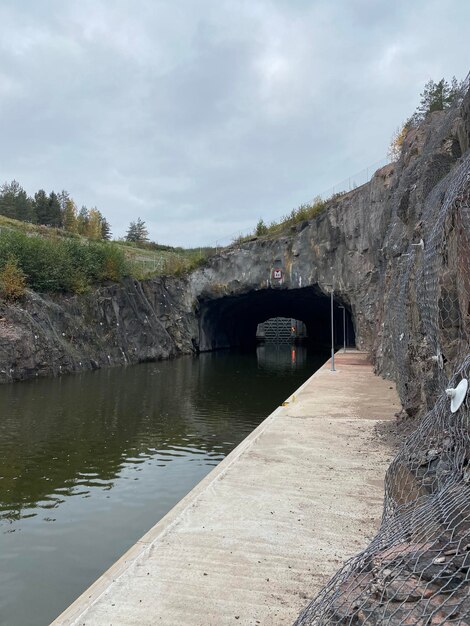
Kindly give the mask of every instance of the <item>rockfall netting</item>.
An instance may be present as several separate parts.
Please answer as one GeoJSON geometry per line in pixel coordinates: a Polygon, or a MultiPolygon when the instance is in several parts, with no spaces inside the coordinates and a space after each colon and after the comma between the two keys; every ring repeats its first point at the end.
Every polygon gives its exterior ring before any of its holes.
{"type": "Polygon", "coordinates": [[[392,268],[390,290],[393,295],[383,327],[389,333],[398,389],[404,405],[417,389],[429,410],[419,422],[417,429],[403,444],[386,474],[384,511],[380,531],[367,549],[347,562],[326,587],[298,618],[296,626],[342,625],[346,626],[407,625],[470,625],[470,402],[468,393],[460,409],[452,413],[446,388],[455,387],[463,378],[470,379],[470,154],[452,169],[454,170],[431,190],[423,206],[421,221],[408,248],[388,257],[392,268]]]}

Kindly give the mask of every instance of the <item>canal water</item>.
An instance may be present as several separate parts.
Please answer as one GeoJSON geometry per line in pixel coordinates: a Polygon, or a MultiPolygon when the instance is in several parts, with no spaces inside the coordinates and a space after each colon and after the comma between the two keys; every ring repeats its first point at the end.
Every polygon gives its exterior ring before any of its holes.
{"type": "Polygon", "coordinates": [[[44,379],[0,387],[0,624],[11,626],[41,626],[49,623],[128,548],[165,514],[265,418],[325,361],[326,355],[309,355],[304,347],[267,345],[258,347],[256,354],[220,352],[162,362],[91,372],[54,379],[44,379]]]}

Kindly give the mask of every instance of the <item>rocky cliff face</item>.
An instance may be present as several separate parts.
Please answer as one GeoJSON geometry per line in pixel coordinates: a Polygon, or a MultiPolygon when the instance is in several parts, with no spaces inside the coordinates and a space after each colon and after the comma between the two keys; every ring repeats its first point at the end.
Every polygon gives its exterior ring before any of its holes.
{"type": "Polygon", "coordinates": [[[384,513],[379,531],[368,547],[344,565],[297,619],[295,626],[325,626],[335,624],[380,625],[470,623],[468,540],[470,536],[470,404],[465,394],[461,405],[452,407],[444,389],[465,385],[470,376],[470,200],[469,97],[448,115],[436,114],[418,131],[409,134],[402,159],[396,166],[391,182],[389,199],[381,202],[389,217],[380,250],[375,249],[377,285],[374,289],[376,301],[361,319],[363,336],[379,370],[394,376],[404,406],[409,414],[426,413],[414,423],[415,429],[404,442],[388,470],[385,481],[384,513]]]}
{"type": "Polygon", "coordinates": [[[18,305],[0,304],[0,378],[4,381],[161,358],[238,343],[268,316],[284,314],[301,319],[312,318],[311,329],[326,323],[325,297],[333,284],[336,303],[344,305],[352,317],[358,347],[369,350],[379,373],[397,379],[404,407],[412,414],[426,403],[427,389],[435,383],[436,362],[451,371],[462,351],[464,321],[468,320],[467,275],[466,224],[443,217],[440,244],[432,233],[445,202],[450,203],[449,190],[464,203],[470,141],[470,95],[450,111],[434,113],[421,127],[408,135],[400,161],[380,169],[367,184],[330,202],[327,210],[275,240],[256,239],[239,246],[230,247],[186,278],[163,278],[141,282],[128,280],[121,284],[102,287],[85,296],[43,296],[31,293],[18,305]],[[435,337],[430,341],[426,309],[446,311],[446,319],[436,323],[435,337]],[[282,269],[282,281],[273,280],[272,268],[277,264],[282,269]],[[431,284],[441,270],[445,280],[431,284]],[[414,245],[425,239],[425,250],[414,245]],[[420,381],[411,390],[410,379],[420,381]]]}
{"type": "Polygon", "coordinates": [[[184,281],[159,279],[143,282],[128,279],[122,283],[101,287],[84,296],[45,296],[30,292],[21,303],[13,305],[0,304],[0,380],[4,382],[20,380],[36,376],[55,375],[76,371],[169,358],[183,352],[190,352],[192,348],[191,333],[197,334],[197,326],[190,306],[185,306],[187,289],[184,281]]]}
{"type": "MultiPolygon", "coordinates": [[[[468,204],[470,160],[470,93],[448,112],[436,112],[418,129],[408,134],[400,161],[378,170],[369,183],[330,202],[328,209],[313,220],[299,225],[287,235],[272,241],[259,239],[227,250],[191,276],[190,287],[200,306],[200,347],[205,349],[230,343],[246,312],[261,320],[267,313],[293,315],[305,320],[314,314],[310,307],[321,309],[321,294],[327,294],[334,285],[335,299],[352,313],[358,347],[369,351],[380,374],[397,380],[402,402],[409,413],[414,414],[432,403],[437,386],[450,376],[468,348],[470,225],[468,204]],[[274,290],[290,292],[289,303],[275,305],[274,290]],[[283,271],[282,285],[272,280],[272,268],[277,262],[283,271]]],[[[328,324],[327,319],[318,317],[318,322],[328,324]]]]}

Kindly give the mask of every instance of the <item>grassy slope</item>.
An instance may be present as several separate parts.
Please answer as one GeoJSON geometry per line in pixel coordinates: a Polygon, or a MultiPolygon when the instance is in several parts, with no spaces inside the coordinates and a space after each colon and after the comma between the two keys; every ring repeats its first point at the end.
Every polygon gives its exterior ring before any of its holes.
{"type": "MultiPolygon", "coordinates": [[[[155,275],[184,273],[201,263],[216,250],[209,248],[196,248],[192,249],[174,248],[167,246],[150,245],[140,246],[122,241],[115,241],[111,243],[122,251],[128,261],[131,274],[139,279],[155,275]]],[[[31,224],[16,220],[0,215],[0,229],[14,230],[48,239],[58,238],[82,240],[86,245],[88,238],[61,229],[31,224]]]]}
{"type": "Polygon", "coordinates": [[[211,248],[196,248],[192,249],[174,248],[167,246],[141,246],[121,241],[114,242],[124,253],[131,265],[133,274],[137,277],[143,277],[155,275],[181,274],[194,268],[203,263],[216,250],[211,248]]]}

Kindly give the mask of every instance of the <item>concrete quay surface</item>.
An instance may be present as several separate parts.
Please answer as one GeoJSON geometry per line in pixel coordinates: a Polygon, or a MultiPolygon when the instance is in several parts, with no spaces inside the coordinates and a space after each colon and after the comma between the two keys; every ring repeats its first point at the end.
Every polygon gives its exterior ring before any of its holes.
{"type": "Polygon", "coordinates": [[[365,547],[377,530],[382,512],[383,478],[392,453],[389,446],[377,435],[376,424],[391,419],[400,406],[394,385],[375,376],[364,352],[350,351],[335,356],[336,372],[331,372],[329,361],[278,408],[157,524],[106,572],[55,621],[53,625],[119,626],[161,624],[165,626],[281,625],[292,624],[299,612],[330,578],[344,561],[365,547]]]}

